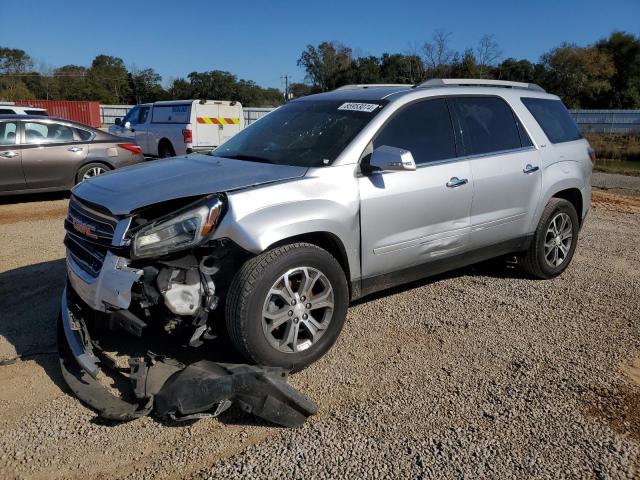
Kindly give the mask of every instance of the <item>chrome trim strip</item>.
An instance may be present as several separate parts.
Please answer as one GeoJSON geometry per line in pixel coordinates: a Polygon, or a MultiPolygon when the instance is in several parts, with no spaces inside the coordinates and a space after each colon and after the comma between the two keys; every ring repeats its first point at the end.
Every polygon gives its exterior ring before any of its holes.
{"type": "Polygon", "coordinates": [[[117,222],[113,236],[111,245],[116,247],[125,246],[129,244],[128,239],[124,238],[130,226],[133,217],[128,217],[117,222]]]}
{"type": "Polygon", "coordinates": [[[67,287],[65,287],[62,293],[61,303],[61,307],[60,311],[64,334],[68,345],[75,359],[81,368],[91,375],[93,378],[97,378],[98,368],[97,366],[98,360],[91,352],[87,352],[82,341],[79,337],[78,330],[72,323],[72,315],[68,308],[67,297],[67,287]]]}

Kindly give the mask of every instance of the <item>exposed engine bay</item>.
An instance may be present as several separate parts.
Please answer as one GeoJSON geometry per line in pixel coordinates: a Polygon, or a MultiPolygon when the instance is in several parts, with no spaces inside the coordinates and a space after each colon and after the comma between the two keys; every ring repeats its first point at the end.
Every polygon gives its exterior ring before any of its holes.
{"type": "Polygon", "coordinates": [[[215,195],[194,209],[193,205],[155,220],[146,220],[145,216],[156,218],[158,211],[121,219],[111,218],[72,197],[66,223],[67,269],[68,284],[62,299],[59,334],[59,347],[63,376],[76,395],[106,419],[129,420],[148,414],[179,420],[219,415],[233,404],[268,421],[285,426],[300,425],[318,409],[311,401],[286,383],[288,371],[280,368],[268,368],[214,360],[213,350],[221,317],[218,307],[233,276],[248,254],[234,243],[226,239],[208,240],[207,233],[214,227],[222,209],[222,202],[215,195]]]}

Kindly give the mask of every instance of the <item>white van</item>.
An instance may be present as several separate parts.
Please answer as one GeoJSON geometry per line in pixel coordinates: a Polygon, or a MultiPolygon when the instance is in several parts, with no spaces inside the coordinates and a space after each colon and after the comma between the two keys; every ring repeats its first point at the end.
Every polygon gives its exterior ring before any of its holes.
{"type": "Polygon", "coordinates": [[[175,101],[159,101],[154,103],[137,105],[122,119],[116,119],[116,124],[109,128],[109,132],[115,135],[132,138],[142,148],[144,155],[158,157],[167,157],[200,151],[205,151],[217,147],[243,128],[244,122],[242,105],[238,102],[211,100],[177,100],[175,101]]]}

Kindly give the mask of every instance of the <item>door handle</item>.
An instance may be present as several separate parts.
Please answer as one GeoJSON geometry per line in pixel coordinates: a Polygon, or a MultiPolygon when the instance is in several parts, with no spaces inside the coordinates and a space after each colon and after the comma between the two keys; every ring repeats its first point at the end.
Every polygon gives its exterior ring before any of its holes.
{"type": "Polygon", "coordinates": [[[452,177],[445,185],[449,188],[456,188],[464,185],[468,183],[468,179],[461,179],[457,177],[452,177]]]}
{"type": "Polygon", "coordinates": [[[535,172],[539,170],[539,168],[538,166],[534,166],[530,164],[527,164],[523,170],[523,173],[528,174],[535,172]]]}
{"type": "Polygon", "coordinates": [[[76,153],[79,152],[80,152],[84,149],[81,147],[74,147],[76,146],[68,148],[68,151],[76,153]]]}
{"type": "Polygon", "coordinates": [[[13,158],[19,155],[17,152],[13,151],[8,151],[0,153],[0,157],[1,156],[5,158],[13,158]]]}

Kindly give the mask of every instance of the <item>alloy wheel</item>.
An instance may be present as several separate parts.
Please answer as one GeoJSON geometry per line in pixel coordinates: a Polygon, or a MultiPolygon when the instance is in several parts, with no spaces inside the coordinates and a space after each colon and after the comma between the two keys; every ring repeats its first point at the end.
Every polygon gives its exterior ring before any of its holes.
{"type": "Polygon", "coordinates": [[[556,268],[561,265],[566,259],[570,251],[572,242],[573,228],[571,219],[567,213],[561,212],[553,217],[550,222],[545,236],[544,245],[545,260],[549,266],[556,268]]]}
{"type": "Polygon", "coordinates": [[[93,167],[88,170],[87,170],[83,176],[82,180],[86,180],[93,177],[100,175],[106,172],[106,169],[102,167],[93,167]]]}
{"type": "Polygon", "coordinates": [[[306,350],[316,343],[324,335],[333,316],[334,304],[334,293],[333,288],[327,277],[318,269],[306,266],[293,268],[289,270],[276,280],[267,294],[262,311],[262,325],[264,333],[271,346],[282,352],[289,353],[296,353],[306,350]]]}

